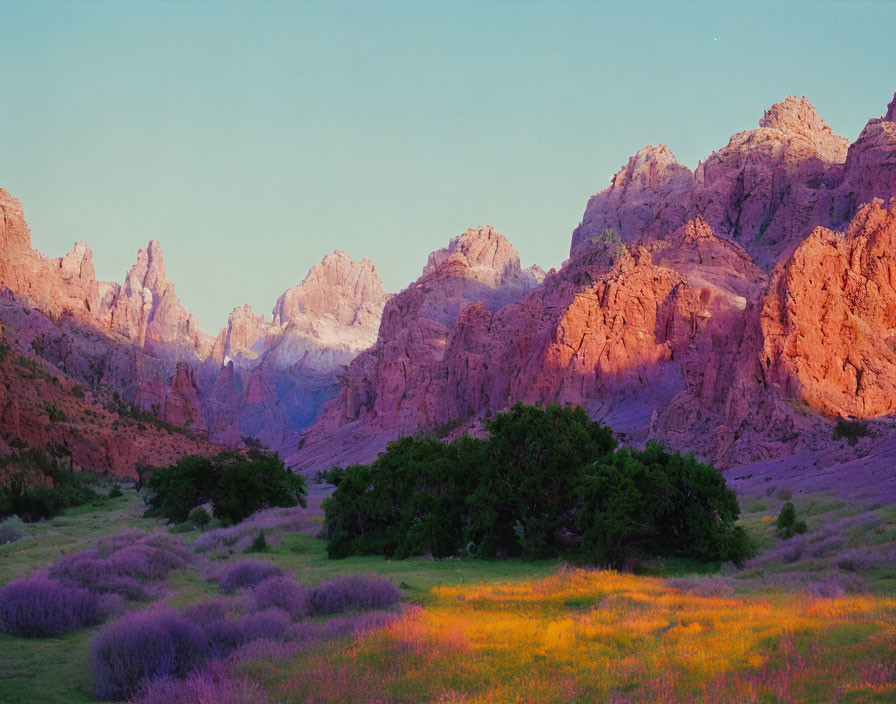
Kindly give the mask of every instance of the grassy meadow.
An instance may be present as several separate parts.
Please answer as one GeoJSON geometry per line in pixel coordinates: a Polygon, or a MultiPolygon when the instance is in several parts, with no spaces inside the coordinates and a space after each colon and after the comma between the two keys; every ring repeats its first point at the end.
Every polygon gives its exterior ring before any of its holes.
{"type": "MultiPolygon", "coordinates": [[[[583,569],[557,561],[429,559],[385,560],[379,556],[328,560],[325,542],[313,537],[315,516],[304,533],[276,534],[264,556],[309,587],[345,574],[377,573],[400,587],[404,601],[399,618],[384,627],[360,637],[342,637],[285,657],[243,659],[229,665],[234,673],[259,685],[270,702],[616,702],[896,702],[896,562],[892,558],[896,535],[896,509],[887,506],[871,510],[824,496],[800,496],[792,499],[809,528],[806,534],[780,543],[774,536],[774,519],[788,494],[741,498],[743,524],[762,551],[742,569],[677,560],[646,562],[633,574],[583,569]]],[[[0,703],[93,702],[88,643],[103,625],[49,638],[22,638],[0,634],[0,703]]],[[[68,511],[56,519],[26,526],[26,538],[0,547],[0,584],[42,568],[63,554],[88,548],[94,539],[129,529],[145,532],[167,530],[162,524],[142,518],[143,502],[131,491],[121,498],[68,511]]],[[[177,610],[218,593],[208,574],[243,555],[202,556],[193,567],[172,572],[147,601],[130,604],[128,609],[148,609],[163,603],[177,610]]],[[[179,535],[188,545],[200,535],[195,531],[179,535]]]]}

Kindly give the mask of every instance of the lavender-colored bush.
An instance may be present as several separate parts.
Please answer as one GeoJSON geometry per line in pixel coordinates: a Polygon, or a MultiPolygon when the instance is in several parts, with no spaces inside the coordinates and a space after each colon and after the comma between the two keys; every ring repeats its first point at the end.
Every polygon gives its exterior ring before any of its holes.
{"type": "Polygon", "coordinates": [[[225,566],[217,575],[219,591],[223,593],[230,593],[255,586],[269,577],[282,575],[281,569],[269,561],[261,559],[245,559],[225,566]]]}
{"type": "Polygon", "coordinates": [[[239,620],[240,642],[243,643],[259,639],[288,639],[291,634],[292,621],[289,614],[279,609],[268,609],[263,611],[246,614],[239,620]]]}
{"type": "Polygon", "coordinates": [[[362,610],[385,608],[400,602],[400,593],[397,587],[387,580],[374,576],[353,575],[346,577],[340,577],[315,587],[307,591],[308,612],[313,615],[329,615],[355,609],[362,610]]]}
{"type": "Polygon", "coordinates": [[[259,611],[270,608],[276,608],[286,612],[294,619],[304,618],[308,613],[308,609],[305,591],[296,581],[289,577],[283,576],[276,576],[265,579],[253,588],[251,596],[252,609],[259,611]]]}
{"type": "Polygon", "coordinates": [[[135,530],[128,529],[119,533],[98,538],[93,542],[93,547],[97,552],[99,556],[104,558],[123,548],[136,543],[145,537],[145,535],[135,530]]]}
{"type": "Polygon", "coordinates": [[[869,584],[864,580],[856,575],[836,571],[824,572],[813,571],[809,572],[795,571],[769,575],[761,580],[761,584],[781,587],[791,591],[797,589],[816,596],[827,597],[837,597],[849,593],[865,593],[870,589],[869,584]]]}
{"type": "Polygon", "coordinates": [[[262,510],[233,526],[209,531],[200,536],[192,545],[194,550],[201,553],[208,552],[218,554],[242,553],[249,549],[258,533],[263,530],[270,545],[275,546],[279,543],[282,533],[296,532],[305,525],[305,510],[300,507],[291,508],[273,508],[262,510]]]}
{"type": "Polygon", "coordinates": [[[229,662],[255,661],[270,662],[291,658],[300,651],[330,640],[351,635],[360,636],[369,631],[384,627],[398,618],[396,612],[381,612],[373,611],[331,619],[322,623],[309,621],[293,624],[289,634],[289,640],[283,640],[264,638],[249,641],[235,650],[229,657],[229,662]]]}
{"type": "Polygon", "coordinates": [[[134,696],[145,682],[157,677],[183,677],[201,665],[208,655],[206,635],[184,615],[164,610],[147,612],[130,612],[113,622],[94,638],[91,644],[90,662],[94,680],[94,693],[99,699],[118,700],[134,696]]]}
{"type": "Polygon", "coordinates": [[[212,599],[192,604],[184,611],[184,615],[192,622],[198,626],[203,627],[208,624],[227,618],[228,604],[222,599],[212,599]]]}
{"type": "Polygon", "coordinates": [[[207,622],[202,625],[202,629],[206,637],[209,657],[216,659],[223,659],[245,642],[244,631],[240,623],[226,617],[216,620],[207,622]]]}
{"type": "Polygon", "coordinates": [[[146,599],[146,592],[142,585],[163,580],[171,570],[185,568],[195,556],[173,537],[164,535],[142,536],[133,530],[97,540],[94,548],[62,556],[49,570],[49,576],[87,588],[98,593],[118,593],[130,599],[146,599]]]}
{"type": "Polygon", "coordinates": [[[89,590],[97,594],[116,594],[126,599],[135,600],[147,600],[149,595],[144,585],[137,580],[131,577],[121,576],[110,576],[98,579],[89,585],[89,590]]]}
{"type": "Polygon", "coordinates": [[[170,677],[157,678],[143,684],[133,704],[266,704],[268,699],[259,687],[245,678],[237,678],[229,675],[221,663],[213,663],[201,670],[190,674],[184,680],[170,677]]]}
{"type": "Polygon", "coordinates": [[[872,569],[887,564],[892,564],[896,556],[892,551],[882,550],[875,550],[867,548],[846,550],[838,555],[835,562],[837,566],[841,569],[853,572],[861,570],[872,569]]]}
{"type": "Polygon", "coordinates": [[[103,619],[105,612],[98,596],[83,588],[63,584],[54,580],[42,578],[12,580],[0,590],[0,630],[11,635],[30,637],[41,637],[61,634],[86,626],[97,624],[103,619]]]}

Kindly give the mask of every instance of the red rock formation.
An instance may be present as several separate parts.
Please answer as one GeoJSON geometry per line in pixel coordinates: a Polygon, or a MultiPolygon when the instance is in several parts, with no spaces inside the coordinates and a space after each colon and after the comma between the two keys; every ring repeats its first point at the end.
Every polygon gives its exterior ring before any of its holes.
{"type": "Polygon", "coordinates": [[[28,316],[17,306],[4,306],[5,322],[15,321],[22,339],[89,389],[105,389],[172,424],[214,429],[213,437],[222,442],[238,442],[241,436],[262,433],[275,447],[291,434],[313,422],[322,402],[335,393],[335,372],[375,340],[386,295],[370,261],[355,262],[344,252],[334,252],[312,269],[302,284],[286,291],[275,306],[273,323],[256,317],[248,305],[233,310],[226,327],[214,340],[201,330],[195,317],[180,303],[167,276],[159,242],[153,241],[140,252],[123,285],[96,281],[91,251],[81,242],[64,258],[49,260],[33,250],[20,203],[0,189],[0,288],[40,314],[28,316]],[[232,379],[225,364],[233,359],[244,378],[232,379]],[[221,398],[226,393],[237,394],[231,401],[221,398]],[[223,373],[226,379],[218,386],[215,380],[223,373]]]}
{"type": "Polygon", "coordinates": [[[112,295],[107,309],[103,311],[104,322],[114,331],[122,335],[151,355],[198,361],[206,359],[211,351],[213,339],[201,330],[195,317],[187,311],[176,296],[173,285],[167,277],[160,245],[153,239],[146,249],[139,250],[136,264],[128,272],[124,285],[112,295]]]}
{"type": "Polygon", "coordinates": [[[776,270],[762,309],[763,351],[769,378],[780,384],[786,396],[804,400],[815,410],[828,415],[873,417],[896,412],[896,229],[896,201],[895,197],[886,208],[879,199],[862,208],[843,235],[819,227],[797,249],[793,256],[776,270]]]}
{"type": "Polygon", "coordinates": [[[769,270],[818,224],[829,224],[829,217],[817,205],[826,187],[834,187],[847,153],[848,142],[831,131],[806,99],[791,96],[767,110],[757,128],[735,134],[726,146],[710,155],[693,173],[678,163],[666,146],[642,148],[612,180],[610,187],[590,199],[581,225],[573,234],[572,249],[602,234],[606,228],[615,230],[627,242],[643,242],[663,238],[688,220],[702,215],[717,234],[740,243],[760,266],[769,270]]]}

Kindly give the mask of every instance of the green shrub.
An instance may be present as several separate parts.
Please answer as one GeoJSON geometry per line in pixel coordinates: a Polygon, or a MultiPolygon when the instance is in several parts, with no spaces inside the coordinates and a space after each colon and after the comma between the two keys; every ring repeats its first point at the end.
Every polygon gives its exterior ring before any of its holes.
{"type": "Polygon", "coordinates": [[[782,508],[776,521],[776,536],[783,539],[788,539],[797,534],[801,534],[807,532],[807,526],[805,522],[797,519],[794,505],[790,502],[786,502],[782,508]]]}
{"type": "Polygon", "coordinates": [[[655,444],[640,452],[627,449],[614,453],[616,443],[609,429],[590,421],[582,408],[551,406],[544,409],[519,405],[485,423],[491,437],[485,440],[463,437],[448,444],[423,435],[392,442],[373,464],[334,470],[337,488],[324,504],[328,554],[335,558],[359,553],[402,557],[428,553],[438,558],[453,555],[542,557],[567,552],[578,542],[578,555],[589,561],[618,567],[630,554],[692,556],[705,560],[741,560],[752,551],[745,532],[734,524],[739,516],[738,502],[718,472],[688,456],[666,453],[655,444]]]}
{"type": "Polygon", "coordinates": [[[122,497],[123,493],[121,487],[117,484],[113,484],[108,494],[108,498],[113,499],[122,497]]]}
{"type": "Polygon", "coordinates": [[[224,524],[237,523],[258,510],[273,506],[287,507],[299,505],[306,506],[307,487],[304,478],[285,467],[277,454],[251,450],[246,455],[236,452],[224,452],[212,457],[193,455],[185,457],[169,467],[155,469],[147,480],[149,510],[147,516],[162,516],[175,523],[186,521],[195,506],[208,502],[212,503],[214,516],[224,524]]]}
{"type": "Polygon", "coordinates": [[[251,545],[248,550],[248,552],[266,552],[269,547],[264,534],[264,532],[262,529],[253,541],[251,545]]]}
{"type": "Polygon", "coordinates": [[[189,514],[189,519],[196,528],[203,530],[211,521],[211,517],[203,507],[198,507],[189,514]]]}
{"type": "Polygon", "coordinates": [[[618,568],[632,555],[691,556],[704,561],[732,561],[739,564],[752,553],[748,537],[741,527],[735,525],[740,513],[735,493],[727,488],[723,477],[713,467],[697,462],[692,455],[665,452],[657,443],[649,443],[644,451],[625,448],[596,462],[585,471],[579,490],[582,506],[577,512],[577,519],[582,532],[582,551],[592,562],[618,568]]]}
{"type": "Polygon", "coordinates": [[[834,428],[833,437],[836,440],[843,438],[847,439],[850,445],[855,445],[860,437],[864,437],[868,435],[868,428],[866,423],[859,421],[851,421],[847,420],[842,417],[838,417],[834,428]]]}
{"type": "Polygon", "coordinates": [[[88,484],[86,476],[63,466],[54,458],[37,449],[24,449],[0,459],[4,462],[11,462],[22,468],[21,472],[13,474],[6,486],[0,486],[0,517],[17,514],[23,521],[30,522],[54,517],[62,512],[65,508],[78,506],[88,503],[98,503],[102,500],[88,484]],[[40,476],[48,486],[35,481],[40,476]]]}
{"type": "Polygon", "coordinates": [[[54,404],[49,402],[44,402],[43,407],[48,414],[50,423],[66,422],[66,415],[54,404]]]}

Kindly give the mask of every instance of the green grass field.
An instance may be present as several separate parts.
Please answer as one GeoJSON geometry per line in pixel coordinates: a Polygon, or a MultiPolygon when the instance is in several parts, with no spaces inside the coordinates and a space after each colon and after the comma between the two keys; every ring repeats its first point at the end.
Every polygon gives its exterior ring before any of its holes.
{"type": "MultiPolygon", "coordinates": [[[[484,625],[478,636],[465,630],[465,611],[457,604],[466,592],[480,599],[506,588],[508,605],[525,597],[511,588],[539,589],[561,569],[560,561],[428,559],[386,560],[378,556],[328,560],[325,542],[309,535],[293,533],[263,555],[309,586],[342,574],[377,573],[399,585],[406,601],[422,605],[424,615],[401,627],[436,638],[463,631],[466,644],[461,650],[421,648],[417,655],[433,658],[433,687],[378,680],[379,689],[399,701],[431,701],[437,684],[473,682],[479,671],[462,668],[464,647],[478,652],[471,638],[482,637],[483,647],[501,632],[492,612],[501,604],[490,600],[484,612],[470,609],[467,621],[490,615],[493,632],[484,625]]],[[[99,627],[45,639],[25,639],[0,634],[0,703],[19,704],[93,701],[88,660],[89,642],[99,627]]],[[[143,502],[131,492],[100,506],[79,507],[51,521],[26,526],[26,538],[0,547],[0,585],[54,562],[60,554],[86,549],[95,538],[130,528],[146,532],[166,530],[165,525],[142,517],[143,502]]],[[[359,648],[338,642],[316,649],[275,669],[243,665],[243,671],[263,679],[274,701],[352,701],[357,692],[347,685],[327,698],[302,676],[302,667],[321,667],[322,662],[339,662],[343,677],[370,676],[369,663],[393,668],[396,677],[404,682],[401,666],[422,666],[420,660],[392,654],[389,638],[405,637],[396,633],[369,637],[359,648]]],[[[793,499],[811,534],[824,536],[825,527],[844,521],[840,549],[865,546],[890,548],[896,540],[896,507],[885,507],[872,512],[822,495],[793,499]]],[[[775,580],[791,574],[805,575],[830,569],[830,558],[801,557],[789,563],[759,556],[757,565],[738,572],[724,567],[711,580],[726,579],[734,598],[743,600],[744,612],[757,608],[754,600],[758,594],[783,608],[796,588],[775,580]]],[[[896,626],[896,612],[888,600],[896,594],[896,564],[881,564],[860,572],[879,601],[873,606],[876,622],[843,623],[830,633],[832,653],[838,639],[861,654],[863,664],[872,654],[863,645],[880,637],[880,618],[896,626]]],[[[223,561],[205,558],[194,568],[171,573],[158,600],[176,609],[217,593],[216,586],[204,578],[223,561]]],[[[743,498],[744,517],[740,520],[767,555],[775,555],[774,519],[784,500],[778,497],[743,498]]],[[[645,595],[661,594],[656,578],[715,573],[721,567],[679,559],[647,562],[641,568],[643,582],[645,595]]],[[[570,591],[567,607],[580,619],[593,612],[593,588],[581,585],[570,591]]],[[[515,628],[554,628],[558,622],[553,604],[537,613],[536,622],[520,621],[515,628]]],[[[470,701],[509,701],[507,686],[482,689],[470,701]]],[[[652,613],[649,605],[638,607],[637,619],[669,618],[667,600],[652,613]]],[[[878,696],[867,692],[854,701],[894,701],[892,688],[878,696]]],[[[613,658],[638,658],[638,650],[621,647],[613,658]]],[[[894,655],[892,646],[879,645],[882,663],[894,655]]],[[[522,639],[514,657],[531,662],[522,639]]],[[[819,641],[809,630],[800,637],[817,648],[819,641]]],[[[565,659],[577,636],[564,636],[565,659]]],[[[768,640],[771,656],[781,641],[779,637],[768,640]]],[[[641,628],[623,620],[617,625],[620,630],[641,628]]],[[[180,535],[187,544],[199,535],[195,531],[180,535]]],[[[532,692],[549,685],[552,678],[546,677],[532,692]]],[[[499,665],[517,673],[519,668],[502,661],[499,665]]],[[[575,689],[590,696],[602,689],[575,689]]],[[[570,676],[578,682],[583,677],[577,669],[570,676]]],[[[793,701],[828,701],[811,698],[793,701]]],[[[131,608],[148,608],[148,602],[131,608]]]]}

